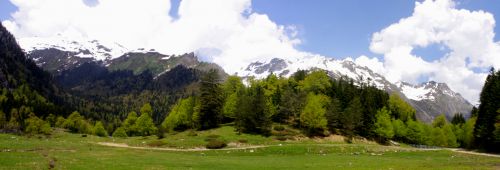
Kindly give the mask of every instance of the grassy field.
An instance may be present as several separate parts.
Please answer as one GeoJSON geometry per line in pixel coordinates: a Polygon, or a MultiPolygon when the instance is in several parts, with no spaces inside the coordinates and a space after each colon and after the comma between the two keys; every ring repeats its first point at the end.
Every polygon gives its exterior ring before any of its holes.
{"type": "Polygon", "coordinates": [[[383,146],[364,141],[358,141],[353,144],[344,143],[339,138],[311,139],[305,138],[295,141],[279,141],[272,137],[266,137],[245,134],[237,135],[232,127],[226,126],[214,130],[199,132],[185,132],[167,135],[164,139],[159,140],[154,137],[137,137],[122,139],[107,138],[92,136],[82,137],[82,135],[57,131],[50,137],[28,137],[5,134],[0,134],[0,169],[48,169],[51,165],[56,169],[500,169],[500,158],[482,156],[459,153],[447,150],[425,151],[407,147],[399,147],[383,146]],[[227,141],[230,148],[251,145],[269,145],[269,147],[254,149],[230,150],[209,150],[184,152],[176,151],[163,151],[151,149],[137,149],[103,146],[96,143],[103,142],[124,143],[131,146],[148,147],[155,143],[157,147],[180,148],[196,148],[203,147],[206,143],[205,139],[209,136],[220,136],[219,139],[227,141]]]}

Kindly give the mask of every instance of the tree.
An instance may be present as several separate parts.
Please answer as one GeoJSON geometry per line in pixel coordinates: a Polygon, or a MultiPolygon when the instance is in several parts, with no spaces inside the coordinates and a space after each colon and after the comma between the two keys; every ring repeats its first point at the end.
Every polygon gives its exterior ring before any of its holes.
{"type": "Polygon", "coordinates": [[[50,125],[50,126],[54,127],[56,123],[57,120],[55,115],[54,114],[50,114],[45,118],[46,120],[50,125]]]}
{"type": "Polygon", "coordinates": [[[166,117],[161,126],[166,130],[168,131],[177,130],[183,130],[194,127],[194,121],[193,117],[195,110],[195,101],[194,97],[190,97],[185,99],[180,99],[177,104],[173,106],[171,111],[167,117],[166,117]]]}
{"type": "Polygon", "coordinates": [[[419,122],[411,120],[407,122],[408,128],[407,135],[407,139],[408,139],[410,143],[416,144],[420,144],[424,142],[423,138],[424,130],[422,126],[419,122]]]}
{"type": "Polygon", "coordinates": [[[359,97],[355,97],[355,98],[351,100],[348,107],[342,112],[341,120],[342,120],[341,124],[342,124],[344,132],[349,138],[353,137],[356,132],[357,128],[362,125],[362,116],[363,112],[361,103],[359,97]]]}
{"type": "Polygon", "coordinates": [[[393,117],[397,119],[400,119],[405,122],[411,120],[415,120],[415,115],[416,111],[412,106],[407,103],[396,94],[394,92],[389,98],[389,102],[388,100],[389,105],[389,109],[391,112],[393,117]]]}
{"type": "Polygon", "coordinates": [[[92,129],[91,125],[81,116],[79,112],[76,111],[69,115],[68,117],[63,124],[63,127],[69,130],[74,133],[90,133],[92,129]]]}
{"type": "Polygon", "coordinates": [[[266,108],[266,98],[262,87],[259,83],[254,83],[240,98],[238,101],[239,111],[236,115],[235,124],[236,127],[239,132],[254,133],[268,135],[270,132],[272,124],[271,117],[272,116],[266,108]]]}
{"type": "Polygon", "coordinates": [[[443,128],[442,127],[443,132],[446,137],[446,146],[449,147],[458,147],[457,138],[454,132],[453,133],[452,125],[449,124],[445,124],[443,128]]]}
{"type": "Polygon", "coordinates": [[[108,136],[108,134],[103,125],[101,121],[97,121],[94,127],[93,132],[94,135],[102,137],[108,136]]]}
{"type": "Polygon", "coordinates": [[[325,94],[327,89],[331,88],[330,78],[325,71],[321,70],[316,70],[318,71],[314,71],[307,75],[303,81],[301,81],[301,90],[308,92],[312,92],[317,94],[320,93],[325,94]]]}
{"type": "Polygon", "coordinates": [[[201,80],[200,95],[200,108],[199,117],[200,129],[207,129],[214,128],[218,126],[221,120],[221,116],[223,101],[222,91],[218,82],[219,77],[217,72],[215,69],[211,69],[201,80]]]}
{"type": "Polygon", "coordinates": [[[5,127],[7,123],[7,119],[5,114],[1,109],[0,112],[0,129],[6,128],[5,127]]]}
{"type": "Polygon", "coordinates": [[[143,108],[147,108],[149,104],[145,104],[141,109],[141,114],[137,119],[135,123],[135,128],[136,126],[138,135],[145,136],[147,136],[152,135],[156,133],[158,129],[157,128],[153,122],[153,121],[149,113],[152,113],[147,109],[142,109],[143,108]]]}
{"type": "Polygon", "coordinates": [[[152,107],[149,103],[144,104],[141,108],[140,111],[141,114],[147,114],[151,117],[153,116],[153,112],[152,107]]]}
{"type": "Polygon", "coordinates": [[[52,131],[52,130],[49,123],[44,121],[36,116],[35,114],[31,113],[29,116],[29,118],[25,120],[25,126],[26,124],[25,131],[26,133],[31,134],[41,134],[50,135],[52,131]]]}
{"type": "Polygon", "coordinates": [[[500,147],[497,145],[495,145],[495,137],[493,132],[495,131],[495,124],[496,118],[500,113],[496,111],[500,109],[500,71],[497,72],[492,68],[489,75],[487,77],[484,85],[480,95],[480,103],[475,126],[474,133],[475,138],[475,142],[479,148],[482,148],[488,151],[500,152],[500,147]]]}
{"type": "Polygon", "coordinates": [[[447,123],[447,122],[446,118],[444,114],[442,114],[440,115],[434,119],[433,124],[432,122],[433,127],[443,128],[447,123]]]}
{"type": "Polygon", "coordinates": [[[234,119],[237,111],[237,106],[238,94],[236,93],[232,93],[227,97],[225,102],[223,106],[223,115],[225,118],[234,119]]]}
{"type": "Polygon", "coordinates": [[[56,120],[55,127],[62,128],[64,128],[64,124],[65,120],[64,117],[60,116],[58,116],[56,120]]]}
{"type": "Polygon", "coordinates": [[[388,110],[384,107],[377,112],[376,117],[375,127],[374,131],[378,136],[382,138],[382,142],[383,141],[390,139],[394,136],[394,132],[393,127],[391,121],[390,115],[390,111],[388,110]]]}
{"type": "Polygon", "coordinates": [[[431,144],[435,146],[443,146],[443,147],[447,145],[447,140],[445,134],[443,132],[442,128],[438,127],[433,127],[431,136],[432,142],[431,144]]]}
{"type": "Polygon", "coordinates": [[[466,148],[471,148],[473,147],[474,137],[474,129],[477,118],[475,117],[473,117],[466,121],[466,122],[463,127],[464,134],[463,141],[463,146],[466,148]]]}
{"type": "Polygon", "coordinates": [[[407,136],[408,130],[405,123],[399,119],[392,119],[392,124],[394,132],[394,137],[398,140],[405,140],[407,136]]]}
{"type": "Polygon", "coordinates": [[[127,117],[124,121],[123,126],[124,130],[128,133],[129,136],[133,136],[137,134],[137,128],[136,124],[137,118],[137,113],[133,111],[129,113],[127,117]]]}
{"type": "Polygon", "coordinates": [[[300,115],[300,119],[301,125],[305,128],[307,133],[311,135],[320,134],[324,133],[322,132],[327,129],[327,120],[325,116],[327,104],[329,103],[329,99],[327,96],[323,95],[315,95],[314,93],[310,93],[307,98],[306,104],[303,110],[300,115]]]}
{"type": "Polygon", "coordinates": [[[330,100],[330,102],[327,107],[327,111],[325,117],[327,118],[328,124],[328,128],[329,128],[331,132],[337,133],[337,130],[341,128],[342,128],[341,119],[342,113],[342,109],[341,104],[339,100],[335,98],[334,98],[330,100]]]}
{"type": "Polygon", "coordinates": [[[454,115],[451,121],[452,124],[457,125],[464,124],[466,121],[464,117],[461,113],[458,113],[454,115]]]}
{"type": "Polygon", "coordinates": [[[126,132],[125,129],[126,128],[120,127],[118,128],[114,131],[112,135],[113,137],[124,138],[128,137],[126,132]]]}

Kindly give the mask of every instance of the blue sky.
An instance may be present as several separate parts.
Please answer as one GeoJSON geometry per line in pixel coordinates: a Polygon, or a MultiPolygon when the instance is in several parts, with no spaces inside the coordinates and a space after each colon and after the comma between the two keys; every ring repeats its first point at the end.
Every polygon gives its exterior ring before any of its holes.
{"type": "MultiPolygon", "coordinates": [[[[271,20],[281,25],[295,25],[298,29],[299,37],[302,41],[298,49],[336,58],[352,57],[356,57],[360,55],[369,55],[375,57],[382,57],[373,53],[368,48],[370,43],[372,34],[403,18],[412,15],[415,1],[399,0],[374,1],[368,0],[303,0],[299,1],[281,0],[252,0],[252,6],[253,12],[267,14],[271,20]]],[[[495,17],[496,23],[499,24],[500,12],[500,5],[492,4],[490,0],[460,0],[457,7],[472,10],[483,10],[492,13],[495,17]]],[[[415,49],[414,53],[429,61],[437,59],[447,52],[438,45],[432,45],[426,48],[415,49]]],[[[7,0],[0,0],[0,20],[11,19],[10,14],[18,9],[7,0]]],[[[172,9],[169,14],[175,16],[180,0],[172,0],[172,9]]],[[[96,0],[87,0],[87,4],[94,4],[96,0]]],[[[500,32],[500,28],[498,25],[495,29],[496,33],[500,32]]],[[[499,41],[499,36],[495,35],[495,41],[499,41]]]]}

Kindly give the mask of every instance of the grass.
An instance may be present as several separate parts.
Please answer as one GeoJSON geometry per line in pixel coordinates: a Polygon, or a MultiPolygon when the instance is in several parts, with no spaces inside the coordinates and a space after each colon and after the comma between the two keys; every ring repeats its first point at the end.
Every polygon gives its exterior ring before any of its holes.
{"type": "Polygon", "coordinates": [[[165,139],[159,140],[154,137],[138,137],[119,139],[92,136],[84,137],[80,135],[58,131],[48,138],[28,137],[5,134],[0,134],[0,169],[49,169],[49,162],[53,162],[55,169],[209,169],[392,169],[500,169],[500,158],[488,157],[458,153],[447,150],[429,151],[416,150],[408,147],[393,147],[383,146],[368,142],[356,142],[352,144],[348,144],[334,140],[304,139],[300,141],[279,141],[271,137],[243,134],[237,135],[231,127],[227,126],[212,130],[199,132],[194,136],[188,131],[175,134],[168,134],[165,139]],[[108,142],[125,143],[136,146],[146,146],[150,142],[156,142],[161,147],[189,148],[202,146],[206,144],[205,138],[216,135],[220,136],[216,138],[230,142],[237,142],[243,140],[252,145],[273,145],[265,148],[238,150],[218,150],[183,152],[119,148],[97,145],[96,142],[108,142]]]}

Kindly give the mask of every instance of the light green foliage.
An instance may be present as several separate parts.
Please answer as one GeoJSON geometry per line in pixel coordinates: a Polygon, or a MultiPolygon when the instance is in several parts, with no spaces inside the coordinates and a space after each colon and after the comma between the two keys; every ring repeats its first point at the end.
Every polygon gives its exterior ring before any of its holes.
{"type": "Polygon", "coordinates": [[[379,136],[385,139],[390,139],[394,136],[394,132],[393,127],[391,121],[390,115],[390,111],[388,110],[385,107],[377,111],[376,118],[375,127],[374,132],[379,136]]]}
{"type": "Polygon", "coordinates": [[[25,131],[26,133],[31,134],[41,134],[50,135],[52,131],[52,130],[49,123],[44,121],[33,114],[30,114],[28,119],[25,120],[25,126],[26,124],[25,131]]]}
{"type": "Polygon", "coordinates": [[[167,117],[165,119],[162,124],[162,127],[166,129],[167,131],[171,131],[175,129],[183,130],[189,128],[193,128],[195,122],[194,121],[193,117],[195,110],[195,99],[194,97],[190,97],[188,98],[179,100],[176,105],[173,106],[171,111],[167,117]]]}
{"type": "Polygon", "coordinates": [[[90,133],[92,129],[91,125],[76,111],[69,115],[68,117],[63,124],[63,127],[70,130],[71,132],[76,133],[90,133]]]}
{"type": "Polygon", "coordinates": [[[442,127],[444,133],[446,137],[446,146],[449,147],[458,147],[457,138],[455,135],[454,131],[453,133],[452,125],[450,124],[445,124],[443,128],[442,127]]]}
{"type": "Polygon", "coordinates": [[[142,114],[147,114],[151,117],[153,113],[152,106],[148,103],[145,104],[141,107],[140,112],[142,114]]]}
{"type": "Polygon", "coordinates": [[[125,129],[126,128],[120,127],[118,128],[114,131],[112,135],[113,137],[124,138],[128,137],[126,132],[125,129]]]}
{"type": "Polygon", "coordinates": [[[50,114],[45,118],[46,120],[50,125],[50,126],[55,127],[56,122],[57,120],[55,115],[54,114],[50,114]]]}
{"type": "Polygon", "coordinates": [[[60,116],[58,116],[56,120],[55,127],[62,128],[64,128],[64,126],[63,126],[65,121],[64,117],[60,116]]]}
{"type": "Polygon", "coordinates": [[[408,140],[411,142],[416,144],[424,142],[423,141],[422,137],[423,139],[424,130],[420,123],[412,120],[411,120],[407,122],[408,127],[407,136],[408,140]]]}
{"type": "Polygon", "coordinates": [[[301,125],[307,129],[312,130],[326,130],[327,128],[327,120],[325,116],[326,112],[326,107],[329,101],[328,97],[324,95],[316,95],[312,93],[310,93],[307,97],[306,105],[300,115],[300,119],[301,125]]]}
{"type": "Polygon", "coordinates": [[[233,118],[234,120],[237,111],[238,105],[238,94],[236,93],[232,93],[227,97],[225,102],[223,106],[223,115],[224,117],[233,118]]]}
{"type": "Polygon", "coordinates": [[[137,129],[138,135],[145,136],[147,136],[152,135],[156,133],[158,129],[157,128],[153,122],[153,121],[150,115],[152,112],[151,106],[149,104],[145,104],[141,109],[141,115],[137,120],[135,123],[135,125],[137,129]]]}
{"type": "Polygon", "coordinates": [[[331,88],[330,78],[326,73],[325,71],[319,70],[318,71],[314,71],[307,75],[304,80],[300,82],[300,86],[301,90],[303,90],[307,92],[320,93],[325,93],[327,89],[331,88]]]}
{"type": "Polygon", "coordinates": [[[433,127],[437,127],[442,128],[447,124],[447,122],[446,118],[444,114],[442,114],[440,115],[434,119],[433,124],[432,122],[433,127]]]}
{"type": "Polygon", "coordinates": [[[392,124],[394,132],[394,137],[398,139],[401,139],[405,138],[408,132],[408,130],[406,124],[402,121],[398,119],[392,119],[392,124]]]}
{"type": "Polygon", "coordinates": [[[464,147],[469,148],[470,148],[473,146],[474,136],[474,129],[477,118],[478,117],[473,117],[466,121],[466,122],[463,127],[464,135],[463,143],[464,147]]]}
{"type": "Polygon", "coordinates": [[[101,121],[100,121],[96,122],[96,123],[94,127],[93,132],[94,135],[103,137],[108,136],[108,134],[103,125],[101,121]]]}
{"type": "Polygon", "coordinates": [[[236,76],[229,76],[226,81],[222,84],[222,88],[227,97],[229,95],[236,93],[244,89],[244,86],[242,82],[240,77],[236,76]]]}
{"type": "Polygon", "coordinates": [[[415,120],[414,117],[415,119],[416,110],[410,105],[400,98],[400,96],[396,94],[392,94],[389,99],[388,104],[389,102],[389,109],[395,118],[400,119],[405,122],[411,120],[415,120]]]}
{"type": "Polygon", "coordinates": [[[431,136],[432,142],[429,144],[436,146],[446,146],[447,144],[446,135],[444,134],[442,129],[438,127],[434,127],[433,129],[432,127],[432,132],[431,136]]]}
{"type": "Polygon", "coordinates": [[[137,132],[137,128],[136,124],[137,118],[137,113],[133,111],[128,114],[126,119],[124,121],[123,125],[122,125],[124,129],[125,129],[129,136],[132,136],[136,134],[137,132]]]}

